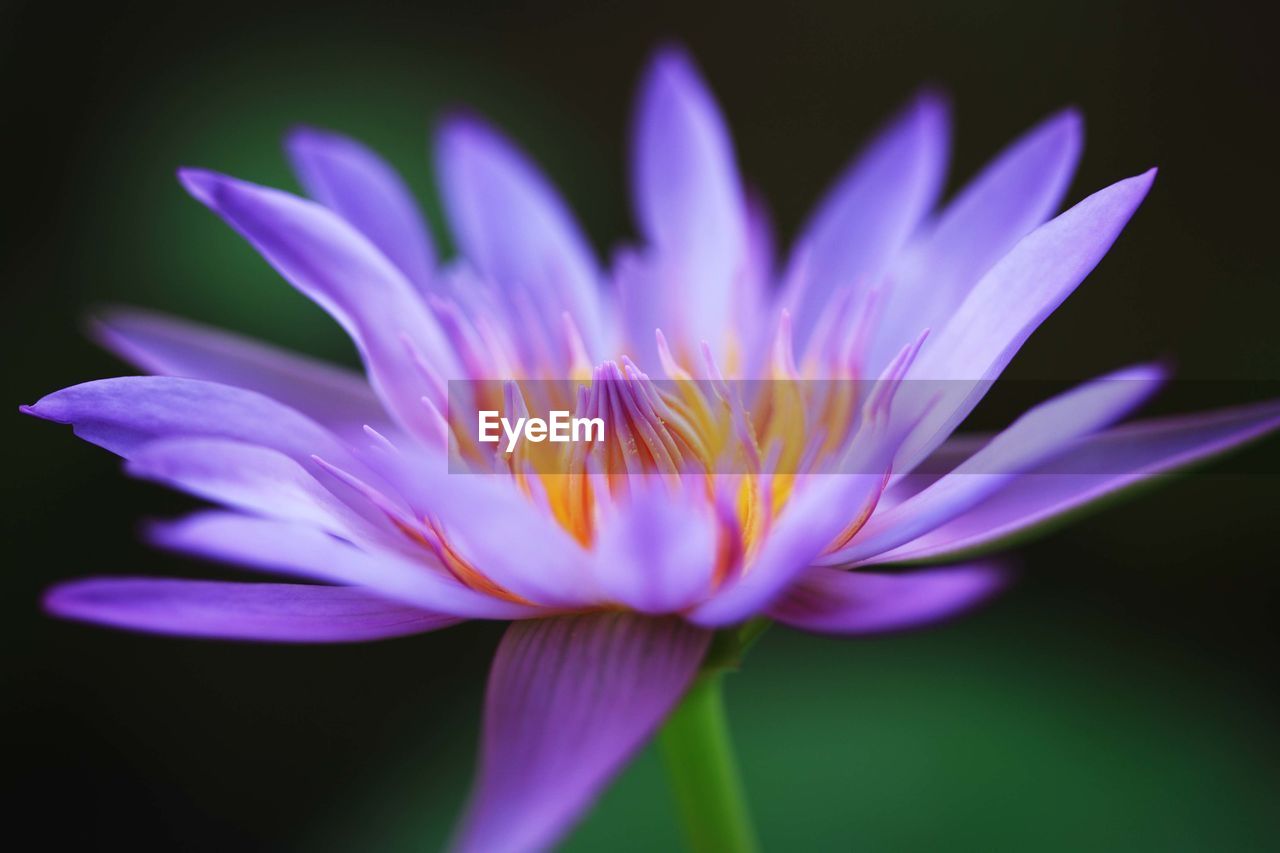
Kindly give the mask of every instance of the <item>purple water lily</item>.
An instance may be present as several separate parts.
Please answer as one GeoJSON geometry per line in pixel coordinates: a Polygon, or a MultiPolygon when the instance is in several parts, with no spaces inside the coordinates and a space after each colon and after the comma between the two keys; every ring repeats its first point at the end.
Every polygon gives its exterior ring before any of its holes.
{"type": "Polygon", "coordinates": [[[603,268],[563,201],[525,155],[480,119],[457,115],[441,123],[433,152],[458,259],[441,261],[411,195],[387,165],[361,144],[332,133],[301,129],[287,139],[288,154],[310,199],[199,169],[181,170],[181,185],[249,241],[283,277],[329,312],[354,339],[365,376],[189,322],[132,310],[101,317],[97,333],[108,347],[150,375],[92,381],[53,393],[25,409],[127,459],[127,470],[225,506],[153,528],[159,546],[296,579],[270,583],[103,577],[53,587],[45,606],[59,616],[163,634],[283,642],[365,641],[437,630],[467,619],[510,620],[489,679],[478,780],[455,842],[459,850],[533,850],[555,842],[679,703],[697,713],[714,672],[770,619],[803,630],[854,636],[924,625],[974,606],[1001,587],[1002,566],[980,555],[1010,538],[1144,480],[1242,444],[1280,426],[1280,403],[1118,426],[1165,378],[1160,366],[1135,366],[1052,397],[985,442],[951,441],[952,434],[1033,331],[1097,265],[1152,186],[1154,170],[1114,183],[1056,216],[1081,149],[1082,120],[1072,110],[1053,115],[1002,151],[953,199],[938,209],[949,145],[947,104],[932,92],[911,100],[838,179],[783,262],[774,257],[767,220],[739,178],[731,142],[712,96],[685,55],[669,49],[656,56],[644,78],[635,121],[632,182],[641,240],[603,268]],[[536,381],[573,381],[576,413],[609,413],[609,435],[585,454],[566,449],[549,472],[531,449],[509,454],[470,443],[451,394],[483,395],[489,379],[503,380],[495,409],[528,411],[536,381]],[[879,380],[839,406],[837,383],[819,400],[804,398],[807,380],[879,380]],[[925,561],[943,566],[902,572],[882,566],[925,561]],[[764,380],[746,401],[733,380],[764,380]]]}

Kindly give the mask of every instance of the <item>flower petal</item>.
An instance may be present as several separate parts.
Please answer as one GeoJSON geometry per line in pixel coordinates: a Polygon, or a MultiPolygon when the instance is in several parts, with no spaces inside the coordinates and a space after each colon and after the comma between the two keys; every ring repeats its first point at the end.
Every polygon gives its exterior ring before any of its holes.
{"type": "Polygon", "coordinates": [[[429,564],[425,550],[422,564],[388,551],[362,550],[306,525],[255,518],[228,512],[206,511],[179,520],[155,525],[151,531],[151,541],[161,547],[219,561],[224,561],[316,581],[363,587],[383,597],[439,613],[472,618],[510,619],[531,616],[533,610],[485,595],[464,586],[429,564]]]}
{"type": "Polygon", "coordinates": [[[879,574],[823,568],[810,569],[768,613],[771,617],[792,627],[808,631],[846,635],[874,634],[920,627],[960,613],[986,600],[1003,586],[1006,577],[997,565],[985,563],[895,574],[879,574]]]}
{"type": "Polygon", "coordinates": [[[132,630],[189,637],[294,643],[358,642],[402,636],[445,628],[461,620],[386,601],[358,588],[266,583],[246,583],[127,577],[103,577],[77,580],[55,586],[45,594],[45,610],[56,616],[132,630]]]}
{"type": "Polygon", "coordinates": [[[309,196],[341,216],[369,239],[422,292],[430,290],[435,261],[427,225],[413,196],[394,169],[365,145],[344,135],[312,128],[299,128],[288,134],[285,145],[296,175],[309,196]]]}
{"type": "Polygon", "coordinates": [[[1077,387],[1029,410],[970,458],[924,490],[888,510],[874,515],[848,546],[823,556],[823,565],[848,564],[901,545],[946,522],[981,502],[1023,471],[1033,467],[1068,448],[1072,442],[1118,421],[1147,399],[1164,383],[1165,371],[1157,366],[1141,366],[1119,371],[1077,387]]]}
{"type": "Polygon", "coordinates": [[[32,405],[21,408],[24,412],[59,423],[71,424],[77,436],[119,455],[130,457],[144,444],[156,438],[175,436],[200,436],[224,438],[272,448],[302,463],[314,454],[331,455],[360,467],[349,451],[327,430],[295,411],[259,393],[210,382],[172,377],[116,377],[87,382],[51,393],[32,405]]]}
{"type": "Polygon", "coordinates": [[[661,486],[646,488],[645,477],[635,477],[630,480],[631,496],[629,503],[599,529],[595,550],[597,574],[603,594],[608,598],[640,612],[654,614],[677,612],[702,598],[710,588],[717,557],[717,541],[715,523],[705,500],[682,500],[683,495],[674,495],[661,486]]]}
{"type": "Polygon", "coordinates": [[[900,470],[907,471],[941,443],[969,413],[1029,336],[1101,260],[1148,192],[1156,174],[1154,169],[1095,193],[1025,237],[979,281],[944,327],[928,339],[908,374],[909,379],[948,380],[945,392],[904,446],[900,470]]]}
{"type": "Polygon", "coordinates": [[[864,150],[845,171],[804,230],[792,259],[792,274],[788,278],[801,284],[784,295],[784,305],[792,310],[796,342],[803,347],[834,294],[849,287],[864,292],[880,283],[895,257],[935,202],[944,179],[949,152],[949,121],[947,103],[935,93],[925,92],[916,97],[864,150]],[[806,271],[803,277],[794,273],[802,262],[806,271]]]}
{"type": "Polygon", "coordinates": [[[602,595],[591,573],[588,552],[565,530],[545,504],[535,503],[512,478],[491,473],[452,471],[443,455],[404,450],[384,469],[418,516],[440,525],[453,551],[495,583],[529,601],[551,607],[570,608],[602,603],[602,595]]]}
{"type": "Polygon", "coordinates": [[[1121,493],[1145,481],[1207,459],[1280,429],[1280,401],[1195,415],[1134,422],[1080,441],[1055,459],[1014,479],[994,496],[946,524],[873,560],[878,563],[951,560],[993,549],[1013,539],[1034,534],[1038,529],[1121,493]]]}
{"type": "Polygon", "coordinates": [[[475,117],[455,116],[441,125],[435,141],[436,170],[450,224],[464,256],[482,273],[510,291],[525,290],[532,305],[544,312],[545,334],[559,334],[562,312],[570,312],[592,359],[601,357],[601,320],[599,314],[599,270],[588,243],[564,201],[528,158],[495,130],[475,117]]]}
{"type": "Polygon", "coordinates": [[[662,319],[664,330],[694,349],[705,339],[719,353],[734,306],[735,283],[747,273],[747,210],[730,136],[714,99],[687,55],[673,47],[658,52],[645,74],[636,108],[632,162],[632,188],[638,221],[646,237],[664,259],[664,271],[672,286],[667,292],[653,295],[668,309],[662,319]]]}
{"type": "Polygon", "coordinates": [[[355,341],[375,390],[402,424],[419,435],[434,439],[438,433],[421,401],[427,395],[441,403],[439,389],[432,387],[410,353],[410,343],[437,374],[445,379],[459,375],[453,353],[434,317],[404,275],[364,236],[335,213],[321,205],[284,192],[202,170],[184,169],[178,174],[186,189],[247,239],[283,277],[332,315],[355,341]]]}
{"type": "Polygon", "coordinates": [[[895,268],[875,325],[876,344],[866,363],[869,375],[876,375],[896,352],[925,328],[940,329],[979,279],[1023,237],[1057,211],[1077,164],[1082,146],[1083,124],[1078,111],[1067,109],[1047,119],[1005,149],[947,205],[924,237],[911,245],[895,268]]]}
{"type": "Polygon", "coordinates": [[[149,373],[210,381],[259,392],[304,414],[349,440],[360,437],[366,424],[385,434],[391,430],[391,421],[365,378],[357,373],[208,326],[154,312],[131,309],[109,311],[92,323],[95,339],[118,356],[149,373]]]}
{"type": "Polygon", "coordinates": [[[799,573],[812,564],[827,546],[860,514],[860,510],[873,506],[885,479],[877,474],[833,474],[817,478],[817,482],[793,496],[775,528],[769,532],[759,553],[740,577],[717,592],[715,596],[692,611],[689,616],[691,622],[709,627],[720,627],[742,622],[764,609],[783,592],[799,573]]]}
{"type": "Polygon", "coordinates": [[[326,488],[300,464],[276,450],[224,439],[196,438],[163,438],[145,444],[130,458],[127,468],[132,475],[167,484],[203,498],[258,515],[306,524],[336,535],[349,537],[368,528],[368,522],[326,488]]]}
{"type": "Polygon", "coordinates": [[[657,619],[629,613],[600,613],[515,623],[508,629],[496,654],[488,685],[479,775],[455,848],[461,851],[524,851],[548,848],[571,826],[680,699],[698,670],[711,635],[673,617],[657,619]]]}

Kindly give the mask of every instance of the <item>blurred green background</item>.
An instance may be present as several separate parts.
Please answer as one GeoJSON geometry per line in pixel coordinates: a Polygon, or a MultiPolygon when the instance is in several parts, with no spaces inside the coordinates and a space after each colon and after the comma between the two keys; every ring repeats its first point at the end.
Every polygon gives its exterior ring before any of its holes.
{"type": "MultiPolygon", "coordinates": [[[[942,2],[699,5],[691,3],[317,3],[115,4],[94,9],[7,2],[0,13],[7,147],[3,228],[5,387],[11,407],[71,383],[129,371],[83,339],[79,323],[95,305],[122,302],[166,309],[351,363],[343,335],[175,184],[174,167],[198,164],[293,188],[277,143],[296,122],[331,127],[363,137],[403,170],[444,238],[424,153],[431,117],[451,105],[473,105],[518,135],[562,187],[601,253],[629,233],[624,154],[631,93],[648,51],[668,37],[690,45],[732,120],[744,171],[769,199],[781,235],[790,236],[819,192],[874,125],[919,84],[932,81],[953,93],[957,114],[953,188],[1018,131],[1067,102],[1085,109],[1089,139],[1071,199],[1157,163],[1163,170],[1152,195],[1105,263],[1019,354],[1011,376],[1076,379],[1147,357],[1173,357],[1180,373],[1254,399],[1280,379],[1280,255],[1276,248],[1277,61],[1264,4],[942,2]]],[[[1021,583],[982,613],[926,633],[850,643],[771,630],[729,687],[730,713],[750,797],[766,849],[906,850],[1274,850],[1280,827],[1276,533],[1280,455],[1274,440],[1024,548],[1021,583]]],[[[36,609],[40,589],[59,578],[106,572],[230,576],[227,571],[151,552],[135,540],[140,519],[182,512],[191,501],[120,476],[118,461],[58,428],[10,414],[6,426],[3,730],[5,827],[59,845],[125,843],[135,849],[431,850],[445,839],[469,781],[484,672],[501,628],[474,624],[436,635],[358,647],[276,648],[143,638],[46,620],[36,609]]],[[[646,751],[566,845],[572,850],[647,850],[674,845],[677,832],[656,752],[646,751]]],[[[1011,414],[994,404],[983,415],[994,423],[1011,414]]]]}

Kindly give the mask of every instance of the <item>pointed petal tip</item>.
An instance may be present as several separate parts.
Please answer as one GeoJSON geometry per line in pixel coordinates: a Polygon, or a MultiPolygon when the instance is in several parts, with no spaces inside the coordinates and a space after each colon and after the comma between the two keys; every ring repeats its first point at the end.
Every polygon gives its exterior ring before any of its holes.
{"type": "Polygon", "coordinates": [[[1104,378],[1111,380],[1139,380],[1154,383],[1162,383],[1168,380],[1173,371],[1171,365],[1160,359],[1128,366],[1112,372],[1104,378]]]}
{"type": "Polygon", "coordinates": [[[1085,127],[1085,118],[1082,110],[1074,104],[1068,104],[1050,115],[1042,122],[1042,126],[1053,129],[1057,132],[1064,135],[1082,135],[1085,127]]]}
{"type": "Polygon", "coordinates": [[[643,79],[651,83],[664,79],[678,84],[690,80],[695,80],[699,77],[694,59],[689,51],[682,43],[673,40],[662,43],[653,51],[644,71],[643,79]]]}
{"type": "Polygon", "coordinates": [[[916,109],[929,110],[949,109],[951,104],[951,97],[945,88],[938,84],[930,82],[924,84],[917,89],[911,103],[916,109]]]}
{"type": "Polygon", "coordinates": [[[305,124],[298,124],[290,127],[285,133],[283,139],[285,147],[290,149],[297,148],[307,149],[316,144],[351,142],[350,138],[342,134],[322,128],[305,124]]]}
{"type": "Polygon", "coordinates": [[[447,108],[435,122],[432,137],[435,148],[437,152],[471,143],[485,143],[502,139],[501,135],[494,124],[479,112],[463,104],[447,108]]]}
{"type": "Polygon", "coordinates": [[[290,160],[294,161],[296,169],[299,161],[304,162],[315,159],[323,161],[346,152],[357,152],[365,150],[363,144],[351,137],[328,129],[302,124],[288,128],[281,143],[290,160]]]}
{"type": "Polygon", "coordinates": [[[112,583],[133,580],[126,577],[81,577],[59,582],[44,590],[40,597],[40,607],[43,612],[56,618],[84,622],[101,623],[101,618],[99,614],[102,608],[104,587],[109,588],[112,583]]]}
{"type": "Polygon", "coordinates": [[[1064,159],[1069,163],[1072,170],[1078,161],[1084,147],[1085,119],[1082,111],[1074,105],[1067,105],[1047,117],[1024,136],[1029,140],[1037,140],[1039,144],[1063,152],[1064,159]]]}
{"type": "Polygon", "coordinates": [[[899,115],[899,120],[908,119],[914,124],[919,132],[938,133],[947,131],[951,122],[952,102],[949,93],[939,85],[928,83],[919,88],[899,115]]]}
{"type": "Polygon", "coordinates": [[[83,584],[83,580],[74,580],[57,584],[44,590],[40,597],[40,607],[43,612],[49,615],[60,618],[75,618],[78,588],[83,584]]]}
{"type": "Polygon", "coordinates": [[[226,180],[225,176],[213,171],[196,167],[182,167],[177,170],[177,177],[180,183],[187,192],[199,201],[209,207],[214,207],[216,193],[226,180]]]}

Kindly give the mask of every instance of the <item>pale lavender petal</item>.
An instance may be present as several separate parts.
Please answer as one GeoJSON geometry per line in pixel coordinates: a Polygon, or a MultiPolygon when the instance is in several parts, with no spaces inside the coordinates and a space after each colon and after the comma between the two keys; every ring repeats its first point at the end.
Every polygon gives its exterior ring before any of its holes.
{"type": "Polygon", "coordinates": [[[363,550],[309,526],[208,510],[177,521],[154,525],[150,537],[156,545],[217,561],[224,561],[315,581],[364,587],[382,596],[434,612],[469,618],[496,619],[523,618],[533,615],[534,610],[466,588],[431,563],[431,557],[424,549],[421,563],[392,552],[363,550]]]}
{"type": "Polygon", "coordinates": [[[544,334],[559,331],[562,312],[568,311],[574,319],[592,358],[600,357],[601,326],[599,299],[599,271],[591,249],[563,199],[527,157],[490,126],[473,117],[454,116],[439,128],[435,145],[436,170],[451,227],[465,258],[502,287],[527,293],[533,305],[543,312],[544,334]]]}
{"type": "Polygon", "coordinates": [[[663,483],[653,487],[641,476],[630,480],[631,499],[616,515],[600,524],[595,547],[596,574],[604,597],[638,611],[653,614],[676,612],[703,598],[710,588],[717,559],[717,524],[705,500],[684,500],[682,494],[671,494],[663,483]]]}
{"type": "Polygon", "coordinates": [[[761,611],[782,594],[799,573],[812,564],[829,544],[863,512],[873,505],[884,480],[881,475],[869,474],[848,475],[834,474],[818,477],[790,499],[788,506],[774,528],[768,533],[759,553],[740,577],[729,583],[712,598],[691,611],[689,618],[692,622],[709,627],[721,627],[742,622],[761,611]]]}
{"type": "Polygon", "coordinates": [[[983,501],[1021,473],[1066,450],[1075,441],[1115,423],[1148,399],[1163,383],[1167,373],[1158,366],[1141,366],[1122,370],[1070,390],[1031,409],[962,464],[919,493],[886,511],[875,514],[848,546],[823,556],[821,562],[826,565],[848,564],[900,546],[941,525],[983,501]]]}
{"type": "Polygon", "coordinates": [[[200,438],[162,438],[143,445],[130,459],[127,468],[132,475],[164,483],[226,506],[266,517],[306,524],[340,536],[357,537],[368,535],[369,522],[322,485],[307,469],[286,455],[267,448],[224,439],[200,438]]]}
{"type": "Polygon", "coordinates": [[[495,657],[487,692],[479,775],[455,848],[464,852],[500,853],[547,849],[575,822],[678,702],[699,668],[711,634],[672,617],[658,619],[629,613],[601,613],[516,623],[508,629],[495,657]]]}
{"type": "Polygon", "coordinates": [[[148,311],[129,309],[109,311],[94,321],[92,331],[99,342],[125,360],[150,373],[210,381],[256,391],[304,414],[349,440],[359,438],[366,424],[385,434],[393,430],[391,421],[365,378],[355,372],[273,347],[264,343],[182,319],[148,311]]]}
{"type": "Polygon", "coordinates": [[[739,623],[767,608],[807,566],[843,534],[851,533],[871,516],[889,478],[893,460],[914,421],[900,421],[891,415],[896,385],[884,384],[864,403],[864,424],[843,456],[829,470],[859,472],[855,474],[835,473],[798,477],[791,485],[792,492],[781,515],[771,523],[757,554],[709,600],[690,611],[688,618],[694,623],[714,628],[739,623]]]}
{"type": "Polygon", "coordinates": [[[72,425],[76,435],[121,456],[130,457],[144,444],[156,438],[204,436],[229,439],[269,447],[305,464],[314,453],[360,465],[330,432],[305,416],[261,394],[211,382],[172,377],[148,376],[95,380],[51,393],[22,411],[51,421],[72,425]]]}
{"type": "Polygon", "coordinates": [[[432,282],[435,260],[427,225],[412,194],[394,169],[365,145],[341,134],[310,128],[297,128],[287,136],[286,148],[295,172],[308,195],[340,215],[368,238],[421,292],[429,291],[432,282]]]}
{"type": "Polygon", "coordinates": [[[600,603],[604,598],[591,572],[588,552],[573,538],[544,505],[533,502],[512,479],[484,473],[451,472],[444,456],[405,450],[385,470],[417,514],[441,525],[453,549],[497,584],[526,599],[542,605],[569,608],[600,603]]]}
{"type": "Polygon", "coordinates": [[[913,241],[895,265],[875,327],[876,344],[868,357],[867,371],[874,376],[904,344],[925,328],[940,329],[977,281],[1023,237],[1057,211],[1077,164],[1082,146],[1083,122],[1078,112],[1068,109],[1047,119],[1005,149],[949,203],[923,237],[913,241]]]}
{"type": "Polygon", "coordinates": [[[796,343],[803,346],[833,296],[848,287],[863,293],[880,283],[896,256],[934,204],[944,180],[949,151],[949,122],[947,104],[934,93],[924,93],[917,97],[849,166],[803,231],[792,259],[792,274],[800,263],[805,264],[807,274],[790,278],[801,283],[797,291],[783,294],[784,305],[792,309],[796,343]]]}
{"type": "Polygon", "coordinates": [[[873,562],[935,561],[956,559],[1000,546],[1113,497],[1148,480],[1230,450],[1280,428],[1280,403],[1273,403],[1128,424],[1077,442],[1072,448],[1044,465],[1025,473],[971,511],[909,543],[876,557],[873,562]]]}
{"type": "Polygon", "coordinates": [[[280,274],[334,317],[354,339],[376,391],[402,424],[419,435],[434,438],[438,433],[421,401],[424,396],[439,398],[440,392],[426,378],[409,350],[410,343],[437,374],[445,379],[459,375],[452,349],[424,302],[404,275],[365,237],[335,213],[321,205],[284,192],[202,170],[184,169],[179,174],[184,186],[249,241],[280,274]]]}
{"type": "Polygon", "coordinates": [[[356,588],[291,584],[226,582],[132,577],[99,577],[72,581],[55,586],[45,594],[44,605],[47,612],[60,617],[136,631],[198,638],[293,643],[361,642],[410,635],[447,627],[462,620],[391,602],[356,588]]]}
{"type": "Polygon", "coordinates": [[[1056,309],[1103,257],[1148,192],[1155,176],[1155,169],[1117,183],[1094,194],[1025,237],[979,281],[944,327],[929,337],[907,378],[949,381],[920,383],[941,388],[944,392],[904,447],[899,470],[909,470],[942,442],[968,414],[1032,332],[1056,309]]]}
{"type": "Polygon", "coordinates": [[[921,627],[958,614],[984,602],[1004,585],[1005,575],[996,564],[978,563],[970,565],[957,566],[895,574],[879,574],[823,568],[810,569],[768,613],[771,617],[792,627],[808,631],[846,635],[866,635],[921,627]]]}
{"type": "Polygon", "coordinates": [[[636,108],[632,162],[632,187],[638,221],[646,237],[662,257],[672,285],[665,295],[664,331],[695,347],[705,339],[719,353],[734,306],[735,283],[748,272],[746,205],[729,133],[713,97],[687,55],[670,47],[657,53],[645,74],[636,108]]]}

